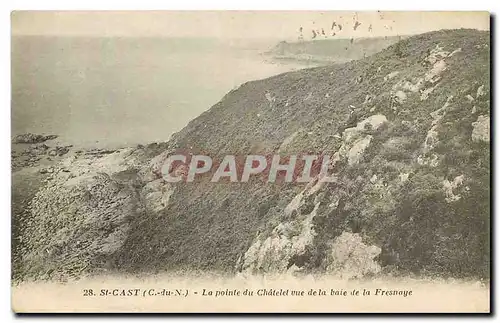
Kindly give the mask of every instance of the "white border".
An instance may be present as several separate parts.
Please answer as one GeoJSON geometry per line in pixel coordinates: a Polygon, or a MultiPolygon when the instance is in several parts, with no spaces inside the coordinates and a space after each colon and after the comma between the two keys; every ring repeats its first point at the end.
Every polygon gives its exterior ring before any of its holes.
{"type": "MultiPolygon", "coordinates": [[[[200,0],[196,1],[186,0],[175,2],[145,0],[137,1],[122,0],[117,2],[97,0],[78,1],[32,0],[21,0],[16,2],[6,1],[1,2],[0,39],[2,45],[0,78],[1,82],[1,99],[0,138],[1,150],[0,167],[2,179],[0,198],[2,210],[1,217],[1,227],[3,231],[0,257],[3,261],[1,267],[1,298],[2,304],[1,313],[2,321],[12,321],[16,318],[12,314],[10,306],[10,11],[15,10],[206,10],[210,9],[241,10],[353,10],[359,11],[368,10],[439,10],[488,11],[498,14],[500,1],[477,0],[466,2],[440,2],[433,0],[405,1],[332,1],[303,0],[299,1],[290,0],[280,4],[268,0],[226,1],[217,0],[207,1],[200,0]]],[[[86,317],[79,319],[85,321],[100,322],[104,321],[105,317],[86,317]]],[[[495,148],[498,148],[497,132],[494,132],[495,148]]],[[[498,113],[494,113],[494,123],[498,124],[498,113]]],[[[53,317],[42,317],[41,320],[52,321],[53,317]]],[[[498,94],[498,82],[492,91],[498,94]]],[[[499,201],[498,189],[493,199],[499,201]]],[[[63,317],[60,321],[69,321],[73,318],[63,317]]],[[[432,321],[438,318],[423,317],[423,319],[432,321]]],[[[160,319],[174,320],[174,317],[161,317],[160,319]]],[[[491,58],[497,61],[499,51],[495,51],[496,56],[491,58]]],[[[499,162],[498,157],[493,168],[494,170],[499,162]]],[[[494,228],[498,232],[498,219],[494,228]]],[[[498,279],[498,269],[495,273],[495,278],[498,279]]],[[[386,320],[386,317],[379,317],[378,320],[386,320]]],[[[496,260],[498,260],[498,252],[495,252],[496,260]]],[[[494,183],[498,186],[496,175],[494,183]]],[[[271,318],[259,318],[266,321],[271,318]]],[[[297,319],[303,320],[307,318],[301,317],[297,319]]],[[[494,40],[498,40],[495,33],[494,40]]],[[[212,318],[218,320],[221,318],[212,318]]]]}

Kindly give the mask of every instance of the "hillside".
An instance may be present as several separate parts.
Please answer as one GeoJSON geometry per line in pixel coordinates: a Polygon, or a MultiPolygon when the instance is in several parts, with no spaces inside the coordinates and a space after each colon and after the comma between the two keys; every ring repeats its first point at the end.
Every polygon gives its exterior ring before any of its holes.
{"type": "Polygon", "coordinates": [[[63,279],[107,271],[137,273],[183,270],[264,273],[289,271],[323,273],[350,278],[384,274],[489,278],[490,256],[490,134],[490,33],[473,30],[446,30],[409,37],[372,56],[346,63],[301,70],[243,84],[174,135],[169,142],[96,154],[83,153],[63,158],[44,178],[25,211],[13,214],[19,217],[19,253],[14,258],[17,268],[16,279],[63,279]],[[180,149],[195,153],[202,152],[216,158],[227,154],[246,155],[259,153],[287,155],[308,153],[333,155],[330,170],[338,180],[332,183],[264,183],[257,178],[245,183],[212,183],[204,178],[192,183],[167,183],[158,174],[167,156],[180,149]]]}
{"type": "Polygon", "coordinates": [[[391,36],[389,37],[355,38],[351,39],[321,39],[306,41],[289,42],[283,41],[277,44],[276,46],[266,53],[276,59],[307,61],[321,63],[344,63],[353,60],[361,59],[374,54],[403,39],[408,36],[391,36]]]}

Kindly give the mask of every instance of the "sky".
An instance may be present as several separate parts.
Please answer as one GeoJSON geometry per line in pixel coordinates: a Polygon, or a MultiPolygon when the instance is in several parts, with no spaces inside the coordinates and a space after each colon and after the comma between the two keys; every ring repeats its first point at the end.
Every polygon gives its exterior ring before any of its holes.
{"type": "Polygon", "coordinates": [[[341,38],[402,35],[413,34],[442,29],[470,28],[489,30],[490,17],[488,12],[387,12],[373,11],[359,12],[333,11],[167,11],[14,11],[11,16],[12,35],[49,35],[72,36],[136,36],[195,37],[213,37],[227,39],[243,39],[248,38],[293,40],[299,38],[301,26],[304,39],[311,39],[313,30],[318,31],[322,29],[329,38],[336,37],[341,38]]]}

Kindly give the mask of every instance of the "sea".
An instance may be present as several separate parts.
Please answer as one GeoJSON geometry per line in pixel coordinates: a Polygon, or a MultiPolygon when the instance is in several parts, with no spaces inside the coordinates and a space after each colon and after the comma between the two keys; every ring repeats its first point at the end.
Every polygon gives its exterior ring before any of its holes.
{"type": "Polygon", "coordinates": [[[173,133],[182,129],[186,124],[219,101],[226,93],[248,81],[260,79],[311,66],[303,62],[277,61],[269,58],[266,54],[278,41],[270,40],[228,40],[201,38],[120,37],[16,36],[12,38],[11,63],[11,132],[13,136],[22,133],[58,134],[61,143],[87,148],[114,148],[167,141],[173,133]]]}

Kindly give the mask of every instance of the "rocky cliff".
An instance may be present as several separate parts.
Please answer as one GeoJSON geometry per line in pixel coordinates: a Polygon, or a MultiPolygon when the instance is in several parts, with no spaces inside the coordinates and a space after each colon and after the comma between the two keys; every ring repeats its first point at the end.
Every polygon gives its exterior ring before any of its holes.
{"type": "Polygon", "coordinates": [[[321,39],[305,41],[288,42],[284,41],[280,42],[265,54],[273,56],[276,59],[307,61],[318,63],[344,63],[353,60],[361,59],[376,53],[401,40],[408,36],[391,36],[389,37],[381,37],[342,39],[321,39]]]}
{"type": "Polygon", "coordinates": [[[257,273],[284,272],[317,272],[349,278],[389,274],[489,278],[490,172],[490,33],[473,30],[446,30],[409,37],[374,55],[348,63],[301,70],[243,84],[189,124],[168,142],[96,154],[85,153],[64,158],[55,165],[49,177],[40,182],[28,200],[27,208],[13,214],[19,218],[17,278],[62,278],[106,271],[141,273],[178,270],[202,270],[257,273]],[[244,183],[213,183],[206,181],[166,183],[160,175],[163,160],[179,148],[218,157],[228,154],[246,155],[255,153],[288,155],[309,153],[333,155],[329,168],[337,180],[330,183],[314,180],[309,183],[264,183],[257,179],[244,183]]]}

